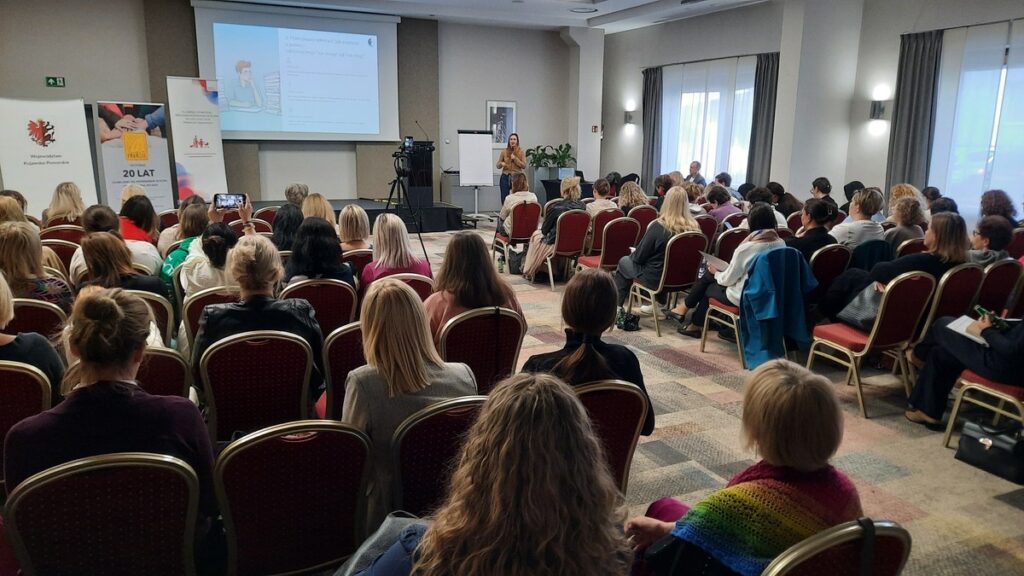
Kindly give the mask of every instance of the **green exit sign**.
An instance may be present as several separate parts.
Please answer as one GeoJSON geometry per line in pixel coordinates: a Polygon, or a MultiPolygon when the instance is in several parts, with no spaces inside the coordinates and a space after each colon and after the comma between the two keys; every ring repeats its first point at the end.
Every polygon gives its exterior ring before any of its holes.
{"type": "Polygon", "coordinates": [[[66,82],[65,77],[59,76],[46,76],[46,87],[58,87],[62,88],[66,86],[66,82]]]}

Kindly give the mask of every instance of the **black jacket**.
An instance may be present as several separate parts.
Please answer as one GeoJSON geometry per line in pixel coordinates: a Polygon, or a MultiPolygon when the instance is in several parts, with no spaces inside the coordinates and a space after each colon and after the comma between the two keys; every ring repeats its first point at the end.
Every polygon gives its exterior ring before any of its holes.
{"type": "Polygon", "coordinates": [[[551,206],[544,218],[541,230],[543,234],[545,244],[552,245],[555,243],[556,228],[558,217],[563,213],[570,210],[585,210],[585,206],[581,201],[575,200],[563,199],[562,201],[551,206]]]}
{"type": "MultiPolygon", "coordinates": [[[[615,378],[629,382],[639,387],[647,399],[648,409],[641,433],[646,436],[651,434],[655,427],[655,421],[654,410],[644,384],[643,376],[637,357],[625,346],[606,343],[598,338],[592,345],[595,351],[603,357],[614,374],[615,378]]],[[[523,367],[524,372],[535,372],[547,373],[551,371],[557,363],[574,352],[582,343],[582,335],[566,328],[566,344],[561,350],[532,356],[527,360],[523,367]]],[[[569,382],[574,385],[586,384],[586,382],[569,382]]]]}
{"type": "Polygon", "coordinates": [[[819,226],[806,231],[802,237],[791,237],[785,241],[786,245],[796,249],[802,253],[804,257],[809,263],[813,254],[819,249],[825,246],[837,243],[837,240],[829,234],[827,229],[823,226],[819,226]]]}
{"type": "Polygon", "coordinates": [[[649,225],[636,250],[629,257],[639,272],[637,277],[644,286],[653,288],[657,286],[661,278],[664,265],[664,260],[668,242],[673,236],[656,220],[649,225]]]}

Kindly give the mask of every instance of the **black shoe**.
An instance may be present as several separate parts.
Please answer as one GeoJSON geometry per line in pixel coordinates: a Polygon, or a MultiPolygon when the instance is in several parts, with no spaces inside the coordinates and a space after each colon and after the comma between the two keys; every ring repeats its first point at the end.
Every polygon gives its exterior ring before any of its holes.
{"type": "Polygon", "coordinates": [[[727,342],[736,343],[736,338],[735,331],[731,328],[720,328],[718,332],[718,338],[727,342]]]}
{"type": "Polygon", "coordinates": [[[691,338],[700,339],[702,336],[702,332],[699,327],[695,330],[688,330],[694,325],[682,325],[677,328],[677,333],[691,338]]]}
{"type": "Polygon", "coordinates": [[[670,318],[680,323],[684,323],[684,315],[679,314],[675,312],[670,309],[665,311],[666,317],[670,318]]]}

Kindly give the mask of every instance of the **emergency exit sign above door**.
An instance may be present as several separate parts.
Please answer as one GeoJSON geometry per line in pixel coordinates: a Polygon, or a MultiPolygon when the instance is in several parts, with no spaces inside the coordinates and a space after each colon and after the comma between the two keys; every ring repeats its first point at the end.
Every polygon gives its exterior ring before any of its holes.
{"type": "Polygon", "coordinates": [[[65,77],[51,76],[47,76],[45,79],[47,87],[57,87],[61,88],[65,87],[66,83],[65,77]]]}

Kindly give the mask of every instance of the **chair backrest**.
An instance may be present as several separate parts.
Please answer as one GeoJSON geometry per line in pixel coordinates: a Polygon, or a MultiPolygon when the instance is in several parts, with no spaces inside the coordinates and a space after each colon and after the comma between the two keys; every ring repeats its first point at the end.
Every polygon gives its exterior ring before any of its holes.
{"type": "Polygon", "coordinates": [[[636,385],[620,380],[607,380],[577,386],[575,390],[581,402],[588,412],[597,434],[601,440],[611,473],[622,493],[626,494],[630,467],[641,429],[649,409],[648,402],[644,394],[636,385]]]}
{"type": "Polygon", "coordinates": [[[858,268],[870,271],[877,263],[891,261],[893,258],[893,250],[891,245],[885,240],[870,240],[857,245],[853,250],[849,268],[858,268]]]}
{"type": "Polygon", "coordinates": [[[718,237],[715,246],[715,256],[726,261],[730,261],[736,249],[750,233],[748,229],[734,228],[722,232],[718,237]]]}
{"type": "Polygon", "coordinates": [[[942,276],[938,283],[927,315],[924,321],[920,336],[924,337],[935,319],[946,316],[952,316],[957,317],[968,313],[981,285],[984,274],[982,267],[974,263],[964,263],[949,270],[942,276]]]}
{"type": "Polygon", "coordinates": [[[795,234],[802,226],[802,210],[797,210],[789,215],[787,218],[787,227],[795,234]]]}
{"type": "Polygon", "coordinates": [[[66,217],[58,217],[46,220],[42,227],[43,229],[58,226],[82,226],[82,221],[81,217],[73,219],[70,219],[66,217]]]}
{"type": "Polygon", "coordinates": [[[44,274],[48,276],[54,277],[59,279],[70,285],[69,279],[64,271],[56,268],[52,268],[47,266],[43,266],[44,274]]]}
{"type": "Polygon", "coordinates": [[[896,250],[896,257],[900,257],[912,254],[920,253],[926,251],[927,249],[923,238],[915,238],[913,239],[909,239],[901,243],[896,250]]]}
{"type": "Polygon", "coordinates": [[[590,224],[590,216],[585,210],[568,210],[559,215],[556,224],[556,232],[554,246],[554,255],[569,256],[577,256],[583,253],[585,247],[587,234],[590,224]]]}
{"type": "Polygon", "coordinates": [[[616,208],[602,210],[593,216],[591,226],[592,240],[590,248],[590,253],[595,253],[603,250],[603,232],[608,223],[616,219],[624,216],[623,211],[616,208]]]}
{"type": "Polygon", "coordinates": [[[4,333],[15,334],[22,332],[36,332],[48,338],[52,338],[60,333],[67,320],[67,316],[60,307],[54,304],[34,299],[15,298],[13,302],[14,308],[14,317],[4,329],[4,333]]]}
{"type": "Polygon", "coordinates": [[[1010,256],[1015,259],[1019,259],[1024,256],[1024,227],[1018,227],[1013,232],[1011,243],[1007,246],[1007,250],[1010,256]]]}
{"type": "Polygon", "coordinates": [[[394,468],[393,507],[423,517],[441,505],[447,490],[449,477],[467,432],[474,422],[486,398],[482,396],[469,396],[439,402],[410,415],[395,431],[392,442],[394,468]]]}
{"type": "Polygon", "coordinates": [[[354,276],[358,277],[361,273],[362,269],[373,260],[373,249],[361,249],[359,250],[350,250],[343,253],[341,258],[342,262],[349,263],[352,268],[354,276]]]}
{"type": "Polygon", "coordinates": [[[135,290],[127,290],[126,292],[130,293],[144,300],[151,310],[155,322],[165,345],[170,346],[175,327],[174,323],[174,310],[171,302],[164,297],[149,291],[135,290]]]}
{"type": "MultiPolygon", "coordinates": [[[[254,228],[254,232],[261,233],[272,233],[272,228],[271,224],[263,220],[253,218],[251,221],[254,228]]],[[[238,219],[230,222],[229,226],[237,235],[241,236],[244,232],[242,219],[238,219]]]]}
{"type": "Polygon", "coordinates": [[[181,314],[185,324],[186,336],[189,343],[193,343],[198,329],[199,321],[203,310],[207,305],[237,302],[240,297],[238,288],[230,287],[214,287],[199,291],[185,298],[181,314]]]}
{"type": "Polygon", "coordinates": [[[1022,266],[1019,261],[1011,259],[1006,259],[989,264],[985,269],[984,278],[978,291],[976,304],[996,313],[1000,313],[1005,308],[1022,272],[1022,266]]]}
{"type": "Polygon", "coordinates": [[[308,343],[300,337],[290,333],[266,330],[239,333],[217,341],[204,352],[200,361],[200,373],[209,408],[208,423],[211,438],[214,442],[230,440],[235,432],[250,432],[271,425],[304,419],[309,405],[309,384],[313,361],[313,353],[308,343]]]}
{"type": "Polygon", "coordinates": [[[370,463],[370,439],[361,431],[344,423],[318,420],[308,420],[277,425],[257,431],[231,443],[219,455],[214,471],[217,496],[224,519],[228,548],[228,575],[318,573],[336,567],[358,547],[365,524],[363,504],[370,463]]]}
{"type": "Polygon", "coordinates": [[[836,216],[833,221],[829,223],[828,228],[831,229],[832,227],[845,221],[848,215],[847,213],[841,210],[838,210],[836,216]]]}
{"type": "MultiPolygon", "coordinates": [[[[278,252],[281,259],[282,266],[285,267],[292,254],[292,251],[288,250],[283,250],[278,252]]],[[[353,267],[353,275],[357,278],[359,274],[359,271],[353,267]]]]}
{"type": "Polygon", "coordinates": [[[641,231],[641,224],[634,219],[627,217],[620,217],[609,222],[604,228],[602,236],[602,250],[599,263],[600,267],[607,270],[614,270],[621,258],[630,254],[630,248],[636,245],[639,239],[641,231]]]}
{"type": "Polygon", "coordinates": [[[636,220],[640,223],[641,227],[640,237],[642,238],[650,224],[652,222],[658,217],[658,210],[652,206],[648,205],[647,206],[641,205],[633,208],[629,211],[628,216],[636,220]]]}
{"type": "MultiPolygon", "coordinates": [[[[21,420],[49,409],[51,404],[51,387],[47,377],[43,372],[34,366],[18,362],[0,361],[0,462],[3,462],[5,436],[11,428],[21,420]]],[[[3,487],[3,472],[0,468],[0,487],[3,487]]]]}
{"type": "Polygon", "coordinates": [[[77,243],[65,240],[57,239],[46,239],[41,241],[42,246],[50,248],[57,256],[63,265],[65,270],[70,274],[71,266],[71,262],[74,254],[80,248],[77,243]]]}
{"type": "Polygon", "coordinates": [[[895,522],[887,521],[873,521],[864,517],[860,520],[843,523],[808,538],[790,547],[771,562],[762,573],[762,576],[818,576],[824,574],[835,576],[857,576],[861,573],[861,562],[865,562],[864,568],[873,576],[896,576],[901,573],[911,551],[912,540],[908,531],[895,522]],[[873,525],[873,553],[869,561],[861,559],[865,550],[866,532],[860,521],[873,525]]]}
{"type": "Polygon", "coordinates": [[[169,245],[166,251],[166,254],[169,255],[179,248],[183,244],[184,240],[176,240],[169,245]]]}
{"type": "Polygon", "coordinates": [[[848,247],[840,244],[833,244],[822,247],[813,253],[810,262],[812,272],[818,282],[817,293],[824,294],[836,278],[846,270],[852,257],[852,252],[848,247]]]}
{"type": "Polygon", "coordinates": [[[665,251],[665,258],[658,290],[677,291],[691,285],[696,281],[699,268],[703,258],[699,252],[707,250],[707,238],[700,232],[691,231],[678,234],[669,239],[665,251]]]}
{"type": "Polygon", "coordinates": [[[701,231],[707,239],[707,246],[714,246],[714,240],[719,224],[717,220],[712,216],[708,214],[697,215],[695,219],[696,219],[700,227],[701,231]]]}
{"type": "Polygon", "coordinates": [[[466,311],[450,319],[443,327],[440,334],[440,353],[445,362],[459,362],[467,364],[474,373],[479,394],[487,394],[495,384],[515,371],[519,353],[527,327],[524,319],[517,313],[510,309],[495,306],[466,311]]]}
{"type": "Polygon", "coordinates": [[[549,211],[550,211],[551,207],[559,203],[564,199],[561,198],[555,198],[544,203],[542,212],[542,216],[546,216],[549,211]]]}
{"type": "Polygon", "coordinates": [[[780,239],[785,240],[794,237],[794,232],[787,227],[780,227],[776,229],[777,234],[780,239]]]}
{"type": "Polygon", "coordinates": [[[881,222],[881,226],[883,230],[887,231],[896,227],[896,223],[892,221],[885,221],[881,222]]]}
{"type": "Polygon", "coordinates": [[[922,317],[932,296],[936,282],[932,276],[923,272],[908,272],[898,276],[887,284],[880,303],[879,311],[864,351],[872,350],[877,351],[899,347],[913,340],[922,317]]]}
{"type": "Polygon", "coordinates": [[[418,294],[423,302],[433,293],[434,282],[432,278],[418,274],[406,273],[389,275],[389,278],[403,281],[411,287],[418,294]]]}
{"type": "Polygon", "coordinates": [[[1007,303],[1006,317],[1013,318],[1020,318],[1024,317],[1024,275],[1022,275],[1015,290],[1010,302],[1007,303]]]}
{"type": "Polygon", "coordinates": [[[272,226],[277,213],[281,206],[269,206],[257,210],[253,215],[254,218],[260,219],[266,222],[272,226]]]}
{"type": "Polygon", "coordinates": [[[723,225],[728,224],[735,228],[741,224],[747,219],[747,215],[741,212],[731,214],[727,215],[723,221],[723,225]]]}
{"type": "Polygon", "coordinates": [[[312,306],[321,329],[322,333],[328,333],[355,320],[358,299],[355,289],[349,284],[339,280],[327,279],[313,279],[296,282],[289,285],[281,292],[280,299],[299,298],[307,300],[312,306]]]}
{"type": "Polygon", "coordinates": [[[222,221],[225,222],[233,222],[240,219],[240,212],[236,209],[228,210],[224,215],[222,221]]]}
{"type": "Polygon", "coordinates": [[[344,386],[349,372],[366,364],[363,348],[361,329],[359,322],[353,322],[331,332],[325,339],[323,346],[323,360],[325,371],[327,406],[326,417],[333,419],[340,418],[345,392],[344,386]]]}
{"type": "Polygon", "coordinates": [[[40,235],[40,240],[65,240],[76,244],[80,244],[82,238],[85,234],[84,230],[81,226],[69,225],[61,225],[42,229],[40,235]]]}
{"type": "Polygon", "coordinates": [[[511,211],[511,228],[510,241],[524,241],[528,240],[537,228],[541,213],[541,208],[540,204],[533,202],[522,202],[514,206],[511,211]]]}
{"type": "Polygon", "coordinates": [[[6,506],[5,527],[23,573],[29,575],[87,574],[130,575],[195,575],[194,543],[200,485],[196,474],[186,462],[172,456],[141,453],[117,453],[79,459],[45,470],[25,480],[11,493],[6,506]]]}
{"type": "Polygon", "coordinates": [[[162,230],[173,226],[179,223],[178,213],[176,209],[168,209],[157,214],[160,221],[160,226],[162,230]]]}
{"type": "Polygon", "coordinates": [[[591,197],[586,197],[588,198],[584,198],[581,200],[584,205],[589,204],[595,201],[595,198],[591,197]]]}
{"type": "Polygon", "coordinates": [[[648,196],[648,205],[656,208],[659,200],[659,196],[648,196]]]}
{"type": "Polygon", "coordinates": [[[189,389],[192,385],[192,371],[184,357],[176,350],[169,348],[147,347],[137,375],[136,380],[141,388],[151,395],[189,397],[189,389]]]}

